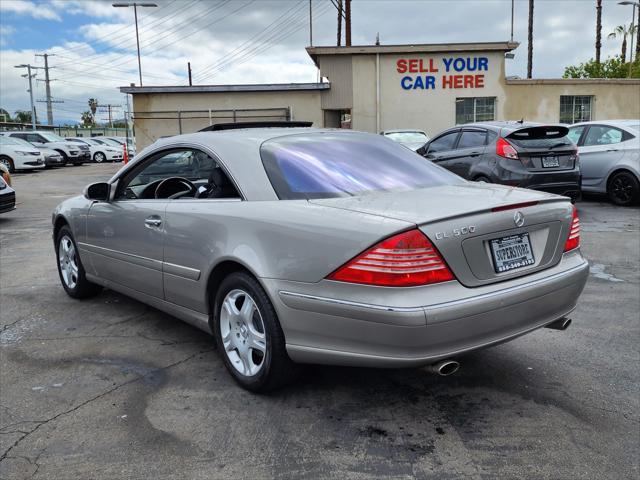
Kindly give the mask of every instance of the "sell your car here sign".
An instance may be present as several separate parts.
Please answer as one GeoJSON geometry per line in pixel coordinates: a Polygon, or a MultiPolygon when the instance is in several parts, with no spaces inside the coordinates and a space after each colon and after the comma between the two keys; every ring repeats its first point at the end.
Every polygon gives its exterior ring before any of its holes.
{"type": "Polygon", "coordinates": [[[401,75],[400,86],[405,90],[465,89],[472,88],[484,88],[484,74],[478,72],[488,72],[489,61],[488,57],[443,57],[441,58],[401,58],[396,61],[396,72],[401,75]]]}

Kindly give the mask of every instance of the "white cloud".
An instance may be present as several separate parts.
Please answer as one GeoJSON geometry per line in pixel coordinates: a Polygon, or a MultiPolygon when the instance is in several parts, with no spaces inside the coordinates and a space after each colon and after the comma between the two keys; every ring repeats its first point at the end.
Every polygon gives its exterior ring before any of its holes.
{"type": "Polygon", "coordinates": [[[38,19],[42,19],[60,21],[62,20],[57,12],[47,4],[35,4],[34,2],[23,0],[2,0],[0,3],[0,12],[9,12],[21,15],[29,16],[38,19]]]}
{"type": "MultiPolygon", "coordinates": [[[[209,1],[195,0],[154,0],[160,7],[139,10],[140,37],[144,85],[185,85],[187,81],[187,62],[191,62],[195,84],[310,82],[316,81],[316,69],[304,49],[308,40],[308,1],[258,0],[209,1]],[[264,32],[278,17],[287,20],[264,32]],[[219,69],[210,68],[222,60],[228,61],[219,69]]],[[[82,15],[93,18],[77,29],[82,39],[71,42],[62,29],[46,51],[58,55],[51,58],[52,77],[57,79],[51,86],[54,97],[64,99],[65,103],[55,105],[55,118],[78,118],[89,97],[96,97],[103,103],[125,104],[117,87],[138,82],[135,34],[132,9],[113,8],[110,0],[55,0],[48,3],[38,3],[38,9],[62,15],[82,15]]],[[[501,41],[510,38],[510,0],[459,1],[449,0],[397,0],[391,1],[359,0],[352,4],[353,44],[372,44],[379,31],[382,44],[501,41]]],[[[534,77],[561,77],[565,66],[585,61],[594,56],[595,28],[595,2],[583,0],[536,1],[534,17],[534,77]]],[[[28,62],[42,64],[33,50],[18,50],[18,45],[2,31],[2,49],[0,53],[0,106],[11,111],[29,108],[26,81],[12,65],[28,62]]],[[[336,45],[336,12],[329,0],[314,0],[314,45],[336,45]]],[[[605,39],[615,25],[630,21],[631,10],[617,5],[616,0],[605,0],[603,11],[603,59],[620,51],[620,41],[605,39]]],[[[527,2],[517,1],[515,15],[515,40],[522,42],[514,60],[507,60],[507,74],[524,76],[526,70],[527,2]]],[[[13,2],[0,0],[3,11],[9,3],[34,6],[34,2],[13,2]]],[[[44,94],[43,82],[37,82],[34,90],[40,99],[44,94]]],[[[16,21],[12,35],[17,35],[25,25],[16,21]]],[[[37,103],[38,110],[43,117],[44,104],[37,103]]]]}

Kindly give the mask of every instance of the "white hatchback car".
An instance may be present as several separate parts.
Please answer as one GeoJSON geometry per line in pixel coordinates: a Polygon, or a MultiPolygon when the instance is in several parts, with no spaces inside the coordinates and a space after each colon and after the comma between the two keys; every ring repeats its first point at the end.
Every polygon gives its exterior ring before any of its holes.
{"type": "Polygon", "coordinates": [[[65,139],[69,142],[83,144],[88,146],[90,150],[92,160],[97,163],[110,162],[119,162],[123,160],[123,152],[122,148],[105,144],[105,143],[96,141],[92,138],[69,137],[65,139]]]}
{"type": "Polygon", "coordinates": [[[582,180],[582,191],[587,192],[607,194],[611,201],[618,205],[632,205],[640,199],[640,119],[634,120],[619,120],[597,121],[578,123],[570,126],[568,136],[578,147],[581,166],[582,180]]]}
{"type": "Polygon", "coordinates": [[[41,169],[45,167],[44,155],[40,150],[28,142],[18,138],[5,136],[0,136],[0,163],[4,164],[11,173],[17,170],[24,170],[41,169]]]}

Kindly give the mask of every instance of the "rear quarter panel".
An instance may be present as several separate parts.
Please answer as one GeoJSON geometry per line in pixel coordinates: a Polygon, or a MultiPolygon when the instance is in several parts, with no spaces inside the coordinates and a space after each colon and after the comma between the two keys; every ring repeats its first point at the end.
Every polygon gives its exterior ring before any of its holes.
{"type": "Polygon", "coordinates": [[[243,265],[258,278],[284,279],[296,282],[318,282],[344,263],[381,239],[397,231],[411,228],[412,223],[364,213],[330,208],[312,204],[305,200],[287,201],[186,200],[170,202],[167,208],[165,222],[166,236],[163,261],[179,268],[174,270],[177,274],[165,275],[165,300],[206,313],[208,309],[207,300],[207,282],[214,267],[227,259],[243,265]],[[180,275],[180,267],[192,277],[180,275]]]}

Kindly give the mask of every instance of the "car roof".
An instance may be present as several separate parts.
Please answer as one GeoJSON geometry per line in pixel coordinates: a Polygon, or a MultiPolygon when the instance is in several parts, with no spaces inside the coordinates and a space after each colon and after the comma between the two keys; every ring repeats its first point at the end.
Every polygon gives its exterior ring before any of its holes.
{"type": "Polygon", "coordinates": [[[609,125],[623,127],[636,126],[640,124],[640,119],[614,119],[610,120],[599,120],[584,122],[580,122],[570,125],[570,127],[580,126],[585,125],[595,125],[593,124],[602,125],[609,125]]]}
{"type": "Polygon", "coordinates": [[[426,134],[425,130],[407,128],[405,129],[391,129],[382,131],[382,134],[397,133],[408,133],[412,132],[426,134]]]}
{"type": "Polygon", "coordinates": [[[330,133],[344,135],[361,135],[369,137],[373,134],[343,129],[325,129],[304,127],[296,128],[275,128],[258,128],[201,132],[172,136],[159,139],[136,155],[135,159],[130,162],[113,177],[112,181],[122,176],[146,157],[158,151],[170,148],[191,147],[200,148],[209,152],[219,159],[226,171],[239,187],[244,197],[250,200],[273,200],[277,198],[264,169],[260,155],[260,147],[263,142],[276,138],[304,134],[316,134],[330,133]]]}

